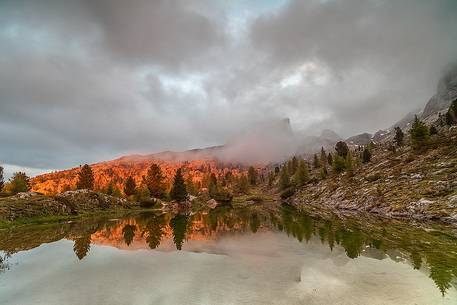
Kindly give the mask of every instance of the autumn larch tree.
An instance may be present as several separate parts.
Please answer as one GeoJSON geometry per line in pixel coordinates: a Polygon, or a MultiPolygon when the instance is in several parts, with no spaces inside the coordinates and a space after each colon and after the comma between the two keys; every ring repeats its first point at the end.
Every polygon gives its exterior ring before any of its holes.
{"type": "Polygon", "coordinates": [[[164,180],[165,179],[162,173],[161,167],[156,164],[152,164],[148,170],[147,174],[144,178],[143,176],[144,183],[147,187],[149,191],[150,195],[156,198],[162,198],[164,195],[166,190],[166,186],[164,180]]]}
{"type": "Polygon", "coordinates": [[[136,191],[136,183],[132,176],[129,176],[126,180],[124,187],[124,192],[126,196],[130,196],[135,195],[136,191]]]}
{"type": "Polygon", "coordinates": [[[173,184],[170,193],[170,198],[179,202],[185,201],[187,198],[187,192],[186,187],[182,173],[182,169],[180,167],[176,172],[174,178],[173,184]]]}
{"type": "Polygon", "coordinates": [[[401,146],[404,144],[404,134],[401,128],[399,127],[395,127],[395,132],[394,141],[396,144],[396,145],[400,147],[401,146]]]}
{"type": "Polygon", "coordinates": [[[94,186],[94,176],[93,172],[91,168],[88,164],[84,164],[86,165],[83,165],[79,173],[78,174],[78,180],[76,185],[77,189],[86,189],[93,190],[94,186]]]}

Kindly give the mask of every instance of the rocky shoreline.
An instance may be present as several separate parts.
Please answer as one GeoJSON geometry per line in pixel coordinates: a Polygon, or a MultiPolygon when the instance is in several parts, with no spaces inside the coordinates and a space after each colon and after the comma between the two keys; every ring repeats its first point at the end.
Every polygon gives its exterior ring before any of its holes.
{"type": "Polygon", "coordinates": [[[13,196],[0,198],[0,221],[9,222],[15,221],[21,219],[57,216],[78,216],[78,215],[95,213],[103,211],[127,210],[135,207],[139,207],[139,203],[130,202],[125,199],[115,197],[92,191],[83,189],[84,190],[71,191],[65,192],[52,197],[33,192],[21,193],[13,196]]]}

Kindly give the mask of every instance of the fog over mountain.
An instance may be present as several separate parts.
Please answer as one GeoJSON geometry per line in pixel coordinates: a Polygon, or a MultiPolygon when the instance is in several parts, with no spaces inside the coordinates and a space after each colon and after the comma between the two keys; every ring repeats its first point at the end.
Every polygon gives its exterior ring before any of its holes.
{"type": "Polygon", "coordinates": [[[61,169],[135,153],[146,154],[169,150],[183,150],[226,144],[233,150],[229,153],[251,161],[258,146],[266,147],[272,156],[280,155],[289,144],[278,134],[280,150],[256,135],[256,126],[290,117],[291,128],[298,134],[319,135],[323,129],[332,129],[342,138],[386,128],[424,105],[435,94],[439,80],[457,59],[457,3],[452,0],[423,1],[301,0],[234,1],[172,0],[95,1],[81,0],[5,0],[0,3],[0,164],[7,164],[7,173],[25,167],[33,173],[48,169],[61,169]],[[236,140],[252,137],[260,143],[236,140]]]}

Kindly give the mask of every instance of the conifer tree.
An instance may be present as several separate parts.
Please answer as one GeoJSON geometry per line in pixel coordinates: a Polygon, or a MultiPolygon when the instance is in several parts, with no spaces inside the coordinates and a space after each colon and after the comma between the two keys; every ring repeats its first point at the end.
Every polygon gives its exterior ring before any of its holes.
{"type": "Polygon", "coordinates": [[[275,176],[275,175],[273,171],[269,171],[268,178],[268,187],[272,187],[273,185],[274,180],[275,176]]]}
{"type": "Polygon", "coordinates": [[[294,174],[297,169],[299,164],[298,160],[296,156],[292,156],[294,157],[291,160],[291,168],[289,170],[289,174],[292,175],[294,174]]]}
{"type": "Polygon", "coordinates": [[[256,185],[257,181],[257,173],[254,167],[250,166],[248,170],[248,181],[250,185],[256,185]]]}
{"type": "Polygon", "coordinates": [[[433,125],[430,127],[430,131],[429,131],[431,136],[434,135],[436,135],[438,132],[437,128],[433,125]]]}
{"type": "Polygon", "coordinates": [[[333,158],[331,153],[329,152],[327,157],[327,161],[330,166],[332,166],[333,162],[333,158]]]}
{"type": "Polygon", "coordinates": [[[347,171],[352,172],[353,168],[353,159],[351,151],[349,150],[346,156],[345,163],[345,167],[347,171]]]}
{"type": "Polygon", "coordinates": [[[342,157],[338,155],[335,155],[333,159],[333,163],[332,165],[333,169],[336,173],[340,173],[344,171],[346,167],[346,165],[345,158],[342,157]]]}
{"type": "Polygon", "coordinates": [[[290,179],[287,166],[285,165],[281,168],[280,175],[279,186],[281,190],[287,189],[290,185],[290,179]]]}
{"type": "Polygon", "coordinates": [[[130,176],[126,179],[124,187],[124,192],[126,196],[131,196],[136,194],[136,183],[132,176],[130,176]]]}
{"type": "Polygon", "coordinates": [[[411,140],[415,148],[418,148],[424,144],[428,140],[430,135],[428,127],[422,121],[418,119],[417,114],[416,116],[410,131],[411,140]]]}
{"type": "Polygon", "coordinates": [[[243,174],[239,177],[238,182],[238,191],[241,193],[246,194],[248,192],[249,184],[248,179],[246,175],[243,174]]]}
{"type": "Polygon", "coordinates": [[[189,174],[186,179],[185,182],[187,193],[193,195],[197,195],[198,191],[197,187],[193,180],[192,176],[189,174]]]}
{"type": "Polygon", "coordinates": [[[111,181],[108,185],[106,190],[106,194],[111,196],[112,195],[114,194],[114,183],[111,181]]]}
{"type": "Polygon", "coordinates": [[[339,156],[345,158],[346,158],[347,155],[349,150],[348,146],[345,142],[341,141],[340,141],[336,143],[335,149],[338,155],[339,156]]]}
{"type": "Polygon", "coordinates": [[[304,160],[300,160],[298,164],[298,166],[297,170],[294,175],[293,178],[294,183],[298,186],[302,186],[308,182],[309,178],[309,172],[308,167],[305,162],[304,160]]]}
{"type": "Polygon", "coordinates": [[[313,159],[313,166],[315,169],[320,168],[321,164],[320,165],[320,161],[316,154],[314,154],[313,159]]]}
{"type": "Polygon", "coordinates": [[[127,245],[128,246],[131,244],[134,238],[136,229],[137,229],[135,225],[128,224],[124,226],[122,230],[124,241],[127,245]]]}
{"type": "Polygon", "coordinates": [[[211,173],[209,181],[208,190],[209,195],[212,199],[213,198],[216,196],[217,196],[218,190],[217,178],[214,173],[211,173]]]}
{"type": "Polygon", "coordinates": [[[401,146],[404,144],[404,134],[401,128],[399,127],[395,127],[395,132],[394,141],[396,144],[396,145],[400,147],[401,146]]]}
{"type": "Polygon", "coordinates": [[[327,156],[325,151],[323,147],[321,147],[320,161],[322,166],[325,166],[327,163],[327,156]]]}
{"type": "Polygon", "coordinates": [[[180,167],[176,172],[173,183],[172,188],[170,192],[170,198],[179,202],[184,201],[187,199],[187,193],[186,186],[184,182],[184,179],[182,175],[182,170],[180,167]]]}
{"type": "Polygon", "coordinates": [[[322,166],[320,173],[321,178],[324,179],[327,177],[328,173],[327,166],[322,166]]]}
{"type": "Polygon", "coordinates": [[[181,250],[186,234],[188,222],[189,221],[188,216],[180,214],[179,214],[170,220],[170,225],[172,229],[173,233],[173,240],[177,249],[177,250],[181,250]]]}
{"type": "Polygon", "coordinates": [[[365,147],[362,154],[362,161],[363,163],[367,163],[371,161],[371,157],[372,155],[369,149],[367,148],[369,147],[365,147]]]}
{"type": "Polygon", "coordinates": [[[91,168],[88,164],[84,164],[78,174],[78,180],[76,185],[77,189],[86,189],[93,190],[94,186],[94,176],[93,172],[91,168]]]}
{"type": "Polygon", "coordinates": [[[21,192],[25,192],[29,191],[30,188],[29,183],[29,177],[23,172],[17,172],[13,174],[9,181],[10,183],[10,191],[13,195],[18,193],[21,192]]]}
{"type": "Polygon", "coordinates": [[[0,192],[2,191],[4,184],[4,179],[3,168],[4,167],[0,166],[0,192]]]}
{"type": "Polygon", "coordinates": [[[164,179],[165,179],[162,173],[160,166],[156,164],[152,164],[148,170],[146,177],[143,177],[143,181],[144,183],[147,187],[149,191],[150,195],[156,198],[161,198],[165,195],[166,187],[164,179]]]}

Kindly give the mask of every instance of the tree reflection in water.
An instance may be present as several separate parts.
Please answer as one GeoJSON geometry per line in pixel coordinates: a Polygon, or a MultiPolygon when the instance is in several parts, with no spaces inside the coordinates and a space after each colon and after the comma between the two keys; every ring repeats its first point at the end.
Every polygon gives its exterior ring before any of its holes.
{"type": "Polygon", "coordinates": [[[91,219],[69,224],[58,224],[35,226],[25,226],[6,230],[0,236],[0,249],[4,255],[0,257],[0,271],[8,268],[7,259],[13,253],[34,248],[42,244],[66,238],[74,241],[73,251],[80,261],[89,254],[91,243],[103,240],[105,244],[116,246],[131,246],[133,239],[153,250],[159,248],[164,240],[173,242],[177,250],[185,249],[185,240],[217,239],[224,235],[236,232],[248,234],[256,234],[267,231],[283,232],[301,242],[307,242],[314,238],[329,247],[329,252],[338,246],[343,247],[348,258],[355,259],[361,255],[377,259],[391,258],[396,261],[408,261],[414,269],[427,270],[429,275],[443,295],[457,282],[457,233],[454,228],[433,224],[416,226],[400,221],[373,219],[366,217],[337,217],[333,215],[317,216],[313,214],[297,211],[294,207],[284,206],[267,209],[257,206],[242,208],[220,207],[209,211],[187,215],[181,215],[142,213],[114,221],[104,218],[91,219]]]}

